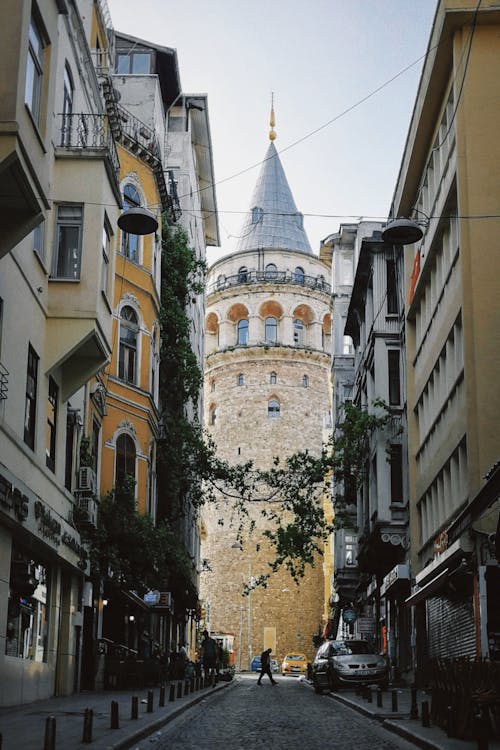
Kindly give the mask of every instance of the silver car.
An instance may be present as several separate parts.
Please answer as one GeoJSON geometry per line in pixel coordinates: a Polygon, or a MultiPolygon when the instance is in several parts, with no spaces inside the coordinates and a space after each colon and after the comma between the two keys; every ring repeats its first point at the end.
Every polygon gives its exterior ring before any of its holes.
{"type": "Polygon", "coordinates": [[[355,686],[361,684],[372,684],[377,685],[386,690],[389,682],[389,665],[385,656],[376,653],[372,647],[367,641],[359,640],[331,640],[322,644],[317,651],[312,668],[312,678],[315,691],[319,693],[326,689],[334,691],[343,686],[355,686]]]}

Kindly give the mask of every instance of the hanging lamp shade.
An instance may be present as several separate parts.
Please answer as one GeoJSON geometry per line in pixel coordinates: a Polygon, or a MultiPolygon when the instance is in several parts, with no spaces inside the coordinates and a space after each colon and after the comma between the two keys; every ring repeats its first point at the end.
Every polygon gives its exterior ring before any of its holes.
{"type": "Polygon", "coordinates": [[[132,207],[123,212],[118,219],[118,227],[123,231],[129,234],[140,235],[144,235],[151,234],[157,231],[158,227],[158,222],[153,214],[148,210],[143,207],[132,207]]]}
{"type": "Polygon", "coordinates": [[[405,245],[412,244],[420,240],[423,236],[423,232],[420,226],[412,220],[404,218],[398,218],[389,222],[382,231],[382,238],[384,242],[396,245],[405,245]]]}

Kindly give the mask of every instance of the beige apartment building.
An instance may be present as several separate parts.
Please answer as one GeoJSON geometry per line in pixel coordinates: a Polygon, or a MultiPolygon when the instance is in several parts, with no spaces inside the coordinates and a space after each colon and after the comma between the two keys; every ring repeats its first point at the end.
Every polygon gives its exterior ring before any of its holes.
{"type": "Polygon", "coordinates": [[[499,265],[498,243],[500,143],[498,137],[500,101],[497,95],[500,69],[500,10],[497,3],[486,0],[480,4],[466,0],[441,0],[438,4],[390,214],[411,217],[422,223],[423,240],[405,250],[410,512],[412,591],[405,604],[412,608],[414,659],[417,674],[425,678],[430,657],[478,656],[499,658],[500,626],[498,547],[500,420],[500,298],[496,289],[499,265]]]}

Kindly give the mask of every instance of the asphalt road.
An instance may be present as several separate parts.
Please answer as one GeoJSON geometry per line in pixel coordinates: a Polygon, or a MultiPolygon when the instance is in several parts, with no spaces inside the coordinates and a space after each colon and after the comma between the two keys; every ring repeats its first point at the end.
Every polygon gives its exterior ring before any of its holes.
{"type": "Polygon", "coordinates": [[[262,686],[256,686],[256,675],[241,675],[227,689],[207,698],[165,727],[162,731],[142,741],[133,750],[152,748],[159,750],[251,750],[255,748],[271,748],[275,750],[392,750],[415,750],[415,746],[382,728],[380,724],[334,701],[326,695],[317,695],[302,678],[275,676],[279,684],[274,688],[265,677],[262,686]]]}

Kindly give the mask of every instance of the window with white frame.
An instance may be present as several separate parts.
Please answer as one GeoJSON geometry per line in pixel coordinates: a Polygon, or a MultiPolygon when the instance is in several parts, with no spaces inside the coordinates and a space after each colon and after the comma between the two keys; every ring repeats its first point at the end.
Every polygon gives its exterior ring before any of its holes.
{"type": "Polygon", "coordinates": [[[246,346],[248,342],[249,323],[247,319],[241,319],[237,325],[237,344],[240,345],[246,346]]]}
{"type": "Polygon", "coordinates": [[[277,343],[277,321],[275,317],[267,317],[265,320],[265,343],[277,343]]]}
{"type": "Polygon", "coordinates": [[[35,443],[35,434],[36,412],[37,398],[38,376],[38,368],[39,358],[30,343],[28,351],[27,374],[26,383],[25,406],[24,431],[24,442],[32,449],[34,449],[35,443]]]}
{"type": "Polygon", "coordinates": [[[40,125],[44,67],[44,47],[43,36],[40,23],[33,14],[30,21],[28,54],[26,71],[25,102],[28,107],[35,122],[38,126],[40,125]]]}
{"type": "Polygon", "coordinates": [[[126,476],[134,480],[136,476],[136,449],[134,441],[130,435],[123,433],[117,437],[116,444],[116,454],[115,481],[116,485],[122,484],[126,476]]]}
{"type": "Polygon", "coordinates": [[[118,375],[119,378],[131,384],[136,384],[137,378],[137,357],[139,326],[138,318],[134,310],[129,305],[122,308],[120,316],[120,339],[119,352],[118,375]]]}
{"type": "Polygon", "coordinates": [[[298,346],[303,346],[305,342],[305,326],[303,321],[296,318],[293,322],[293,326],[294,344],[298,346]]]}
{"type": "Polygon", "coordinates": [[[276,384],[277,380],[277,378],[276,371],[275,373],[274,371],[270,373],[270,384],[276,384]]]}
{"type": "Polygon", "coordinates": [[[82,245],[83,221],[83,206],[74,204],[61,204],[57,206],[56,222],[55,243],[52,273],[52,278],[56,279],[76,281],[80,280],[82,245]]]}
{"type": "MultiPolygon", "coordinates": [[[[122,232],[121,249],[122,254],[128,259],[137,263],[139,262],[139,236],[122,232]]],[[[127,183],[124,188],[123,193],[123,197],[124,211],[141,206],[141,200],[138,192],[134,185],[127,183]]]]}
{"type": "Polygon", "coordinates": [[[111,232],[109,224],[106,218],[105,220],[102,232],[102,242],[101,275],[101,290],[106,297],[108,297],[109,289],[109,274],[110,252],[110,242],[111,232]]]}

